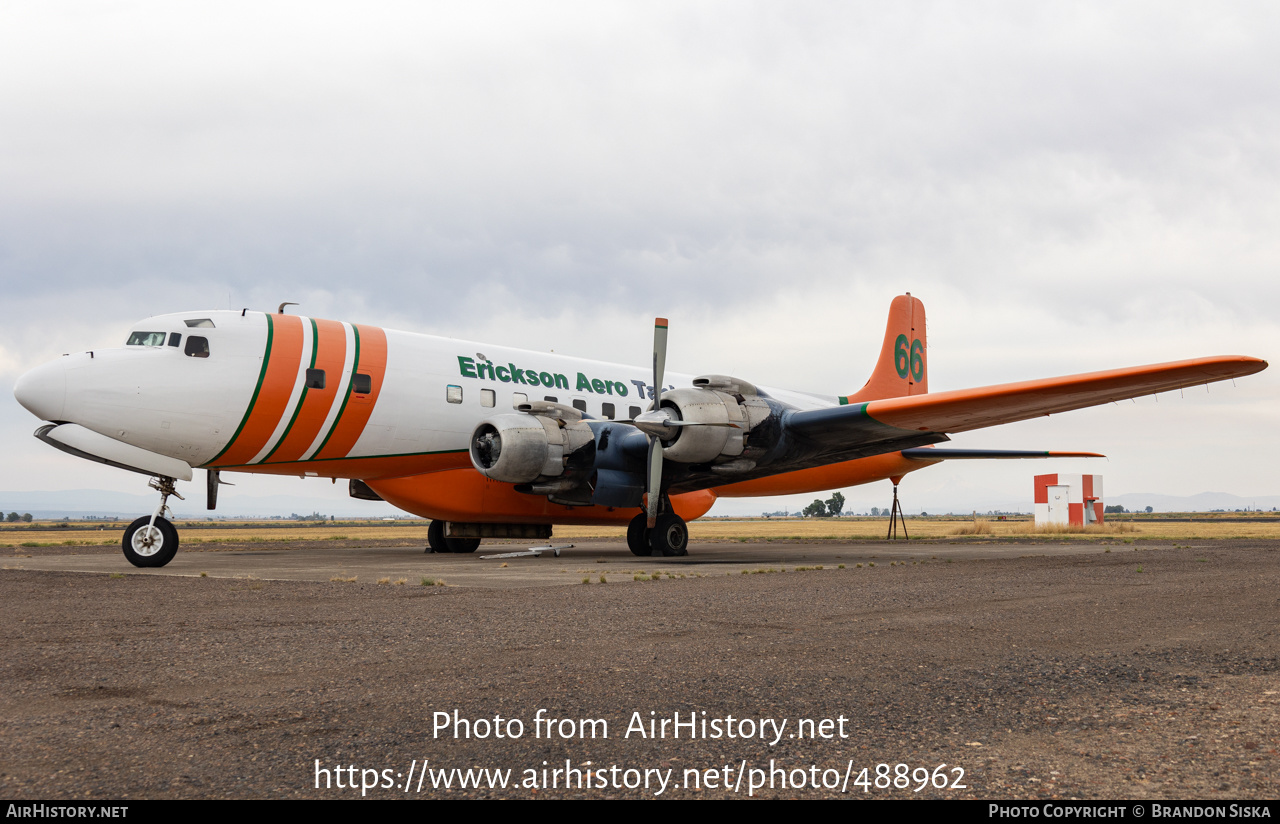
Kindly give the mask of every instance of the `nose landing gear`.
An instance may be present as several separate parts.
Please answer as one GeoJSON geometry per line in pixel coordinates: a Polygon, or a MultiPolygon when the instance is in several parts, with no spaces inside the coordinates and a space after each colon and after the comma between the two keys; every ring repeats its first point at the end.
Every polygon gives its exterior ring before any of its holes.
{"type": "Polygon", "coordinates": [[[179,548],[178,532],[171,522],[163,517],[169,496],[175,496],[181,500],[186,500],[176,491],[174,478],[158,477],[151,480],[148,485],[161,493],[161,502],[151,516],[144,516],[132,522],[126,530],[122,542],[122,549],[127,560],[134,566],[146,568],[162,567],[171,561],[179,548]]]}

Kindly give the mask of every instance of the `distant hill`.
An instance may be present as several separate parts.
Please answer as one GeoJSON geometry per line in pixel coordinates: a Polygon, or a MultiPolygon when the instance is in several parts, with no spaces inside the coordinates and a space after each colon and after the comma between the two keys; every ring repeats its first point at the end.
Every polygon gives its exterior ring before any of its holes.
{"type": "Polygon", "coordinates": [[[1280,495],[1269,495],[1250,497],[1244,497],[1226,493],[1206,492],[1191,496],[1176,496],[1153,493],[1129,493],[1121,495],[1105,497],[1105,504],[1110,505],[1120,505],[1131,511],[1144,511],[1146,506],[1152,506],[1155,512],[1204,512],[1216,510],[1234,511],[1247,509],[1256,510],[1269,510],[1280,507],[1280,495]]]}

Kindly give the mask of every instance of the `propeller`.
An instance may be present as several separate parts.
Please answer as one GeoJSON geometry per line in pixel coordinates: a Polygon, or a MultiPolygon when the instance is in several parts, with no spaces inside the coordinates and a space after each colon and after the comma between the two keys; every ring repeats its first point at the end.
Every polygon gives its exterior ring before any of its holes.
{"type": "MultiPolygon", "coordinates": [[[[677,409],[661,407],[667,348],[668,322],[667,318],[655,318],[653,360],[653,404],[649,410],[639,413],[632,419],[613,419],[610,423],[634,426],[646,435],[648,440],[645,480],[647,528],[655,528],[661,500],[663,465],[663,441],[671,441],[676,438],[681,428],[691,426],[708,426],[742,428],[739,424],[731,422],[681,420],[677,409]]],[[[484,436],[476,436],[473,445],[483,456],[496,455],[501,448],[500,441],[493,443],[486,441],[484,436]]],[[[531,414],[545,414],[533,405],[520,405],[519,410],[531,414]]]]}
{"type": "Polygon", "coordinates": [[[661,497],[661,487],[663,464],[663,441],[669,441],[675,438],[680,427],[695,426],[722,426],[734,428],[741,428],[738,424],[729,422],[686,421],[679,419],[677,411],[661,407],[667,348],[668,322],[667,318],[655,318],[653,357],[653,378],[654,396],[652,410],[641,413],[631,420],[617,422],[633,425],[647,435],[649,441],[646,478],[647,505],[646,512],[648,529],[655,528],[661,497]]]}

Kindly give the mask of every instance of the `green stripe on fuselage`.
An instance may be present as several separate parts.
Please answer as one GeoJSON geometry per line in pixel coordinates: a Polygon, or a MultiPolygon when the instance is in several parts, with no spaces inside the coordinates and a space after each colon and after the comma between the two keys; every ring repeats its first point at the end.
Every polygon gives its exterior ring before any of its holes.
{"type": "MultiPolygon", "coordinates": [[[[263,459],[258,463],[266,463],[287,439],[305,402],[308,392],[308,388],[304,374],[304,382],[302,391],[289,423],[277,442],[263,459]]],[[[318,351],[318,326],[314,319],[310,319],[313,332],[313,349],[309,369],[315,369],[318,351]]]]}
{"type": "Polygon", "coordinates": [[[354,352],[353,363],[350,374],[347,379],[347,389],[340,409],[323,441],[313,454],[313,456],[321,454],[342,418],[353,390],[354,377],[359,368],[360,350],[360,339],[357,326],[353,323],[351,327],[354,338],[354,352]]]}
{"type": "MultiPolygon", "coordinates": [[[[337,458],[316,459],[282,462],[273,466],[285,466],[289,464],[312,463],[320,463],[359,460],[374,460],[392,458],[421,457],[449,454],[469,455],[469,449],[446,449],[446,450],[384,454],[363,456],[349,456],[337,458]]],[[[222,469],[250,469],[260,464],[246,464],[241,465],[222,467],[222,469]]],[[[471,464],[459,464],[457,468],[465,468],[471,464]]]]}
{"type": "Polygon", "coordinates": [[[263,314],[267,322],[267,334],[260,372],[253,394],[242,419],[238,427],[219,453],[204,465],[210,465],[223,456],[235,442],[247,423],[255,406],[264,382],[269,363],[273,337],[273,320],[269,314],[263,314]]]}

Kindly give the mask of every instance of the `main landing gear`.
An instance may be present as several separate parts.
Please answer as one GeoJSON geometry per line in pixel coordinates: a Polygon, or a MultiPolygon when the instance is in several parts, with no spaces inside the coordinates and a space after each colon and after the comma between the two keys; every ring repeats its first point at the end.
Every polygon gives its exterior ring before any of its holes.
{"type": "Polygon", "coordinates": [[[446,537],[445,532],[446,521],[435,519],[430,522],[428,529],[428,545],[427,552],[442,553],[473,553],[481,543],[481,538],[458,538],[446,537]]]}
{"type": "Polygon", "coordinates": [[[126,530],[122,542],[123,554],[133,566],[146,568],[163,567],[173,559],[179,548],[178,532],[171,522],[162,516],[167,509],[167,501],[170,495],[185,500],[175,489],[173,477],[158,477],[151,480],[148,485],[161,493],[161,503],[150,517],[144,516],[132,522],[126,530]]]}
{"type": "Polygon", "coordinates": [[[628,547],[635,556],[684,556],[688,554],[688,526],[676,513],[668,511],[657,516],[655,527],[651,530],[647,528],[647,515],[643,512],[633,518],[628,527],[627,537],[628,547]]]}

